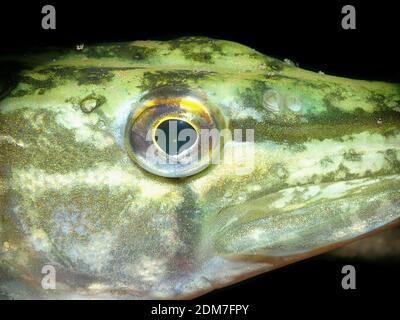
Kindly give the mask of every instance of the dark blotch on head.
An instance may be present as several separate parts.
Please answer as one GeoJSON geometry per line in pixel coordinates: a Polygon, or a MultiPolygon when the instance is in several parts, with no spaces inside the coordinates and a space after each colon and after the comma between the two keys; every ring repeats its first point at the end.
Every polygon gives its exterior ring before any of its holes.
{"type": "MultiPolygon", "coordinates": [[[[1,100],[11,93],[17,85],[20,71],[24,69],[28,69],[28,67],[20,63],[15,62],[11,61],[5,61],[0,63],[0,100],[1,100]]],[[[30,93],[26,90],[19,90],[18,93],[21,96],[30,93]]]]}
{"type": "Polygon", "coordinates": [[[204,71],[199,71],[182,70],[178,71],[162,71],[146,72],[144,73],[142,83],[139,88],[145,91],[165,86],[170,86],[189,87],[188,81],[195,81],[203,79],[207,77],[215,74],[214,72],[204,71]]]}
{"type": "Polygon", "coordinates": [[[360,161],[362,157],[363,154],[361,153],[356,152],[354,149],[351,149],[343,153],[343,159],[349,161],[354,161],[352,162],[360,161]]]}
{"type": "Polygon", "coordinates": [[[83,52],[87,57],[100,59],[103,58],[116,57],[129,60],[146,60],[150,58],[157,52],[157,48],[151,48],[143,46],[132,45],[129,43],[122,43],[114,45],[106,45],[91,47],[85,47],[83,52]]]}
{"type": "Polygon", "coordinates": [[[168,42],[172,50],[178,49],[181,50],[186,59],[198,62],[207,63],[213,63],[213,55],[215,54],[224,55],[223,51],[220,45],[217,40],[207,38],[199,37],[185,37],[174,40],[168,42]]]}
{"type": "Polygon", "coordinates": [[[73,67],[69,67],[54,66],[38,71],[39,74],[42,74],[47,76],[49,80],[44,81],[51,81],[52,84],[61,83],[67,80],[72,81],[76,81],[79,85],[94,84],[104,84],[112,80],[115,76],[114,71],[127,70],[140,69],[140,67],[100,67],[102,68],[94,67],[81,68],[73,67]]]}
{"type": "Polygon", "coordinates": [[[395,149],[389,149],[382,153],[384,153],[385,160],[388,162],[391,168],[391,170],[395,170],[396,172],[400,172],[400,160],[397,155],[397,153],[395,149]]]}

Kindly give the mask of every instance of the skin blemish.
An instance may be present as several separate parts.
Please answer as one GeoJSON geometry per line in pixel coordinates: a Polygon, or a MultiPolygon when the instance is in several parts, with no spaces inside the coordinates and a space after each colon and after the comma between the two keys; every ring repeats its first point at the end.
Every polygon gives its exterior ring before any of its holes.
{"type": "Polygon", "coordinates": [[[164,86],[175,86],[188,87],[191,82],[195,83],[200,80],[209,77],[211,77],[214,73],[210,71],[198,71],[198,72],[187,70],[180,70],[178,71],[158,71],[146,72],[144,73],[142,83],[142,84],[138,87],[144,91],[164,86]]]}
{"type": "Polygon", "coordinates": [[[205,63],[209,64],[214,63],[214,57],[223,53],[222,49],[217,41],[211,39],[203,38],[184,38],[169,42],[172,50],[176,50],[177,49],[181,51],[185,59],[197,62],[205,63]],[[192,39],[198,45],[194,46],[186,40],[192,39]]]}

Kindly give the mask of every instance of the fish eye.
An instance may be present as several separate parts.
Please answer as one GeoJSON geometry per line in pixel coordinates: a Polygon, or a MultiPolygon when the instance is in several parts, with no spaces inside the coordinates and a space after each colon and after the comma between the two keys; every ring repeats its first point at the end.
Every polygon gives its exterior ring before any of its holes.
{"type": "Polygon", "coordinates": [[[214,158],[218,157],[221,146],[220,139],[220,133],[225,127],[225,122],[218,109],[209,102],[205,95],[185,89],[165,87],[156,89],[142,97],[138,103],[134,106],[134,110],[129,117],[125,133],[125,137],[128,153],[137,164],[147,171],[160,176],[175,178],[191,176],[207,168],[214,158]]]}

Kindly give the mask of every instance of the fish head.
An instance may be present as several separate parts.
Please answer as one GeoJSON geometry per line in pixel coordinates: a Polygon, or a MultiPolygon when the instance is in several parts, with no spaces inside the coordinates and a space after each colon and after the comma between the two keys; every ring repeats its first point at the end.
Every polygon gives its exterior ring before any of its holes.
{"type": "Polygon", "coordinates": [[[17,58],[3,57],[0,111],[0,234],[2,282],[0,286],[10,297],[113,298],[179,298],[192,297],[327,250],[396,221],[399,217],[400,125],[400,86],[395,84],[348,79],[303,70],[289,61],[280,61],[233,42],[200,38],[186,38],[165,42],[149,41],[81,47],[76,50],[50,51],[17,58]],[[57,276],[57,290],[43,290],[43,268],[46,264],[54,266],[57,276]]]}

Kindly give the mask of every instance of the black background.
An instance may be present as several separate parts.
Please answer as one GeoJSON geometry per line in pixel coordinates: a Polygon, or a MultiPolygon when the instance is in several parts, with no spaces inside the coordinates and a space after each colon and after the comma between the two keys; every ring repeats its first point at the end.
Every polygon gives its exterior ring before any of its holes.
{"type": "Polygon", "coordinates": [[[357,30],[344,30],[341,26],[342,13],[341,8],[349,2],[339,1],[300,2],[285,1],[243,1],[239,3],[232,1],[189,1],[178,3],[170,1],[115,1],[108,1],[20,2],[22,1],[2,2],[0,8],[1,50],[15,50],[41,46],[60,45],[73,46],[80,43],[88,44],[101,42],[158,39],[172,39],[180,36],[199,35],[235,41],[249,46],[266,54],[280,58],[288,58],[306,68],[333,74],[358,78],[399,81],[400,77],[400,50],[398,45],[400,25],[399,12],[393,2],[382,1],[354,3],[357,15],[357,30]],[[43,30],[41,26],[41,7],[46,4],[55,5],[57,22],[56,30],[43,30]]]}
{"type": "MultiPolygon", "coordinates": [[[[400,50],[398,46],[400,26],[400,10],[388,2],[354,3],[326,1],[297,3],[264,1],[263,5],[259,2],[186,1],[181,3],[142,1],[123,1],[88,2],[78,1],[37,3],[33,2],[25,3],[17,1],[1,4],[0,11],[1,42],[0,51],[28,51],[31,47],[54,46],[74,46],[81,43],[87,44],[105,42],[157,39],[162,40],[185,36],[199,35],[241,42],[266,54],[280,58],[289,58],[304,68],[336,75],[357,78],[400,82],[400,50]],[[343,30],[341,26],[341,8],[346,4],[354,4],[357,14],[357,30],[343,30]],[[57,30],[42,30],[41,25],[41,7],[46,4],[53,4],[56,9],[57,30]]],[[[377,308],[381,311],[397,307],[391,301],[400,295],[395,292],[399,287],[399,264],[389,262],[365,263],[358,261],[329,261],[319,258],[313,258],[254,278],[233,286],[215,291],[198,299],[195,303],[230,303],[251,304],[252,313],[261,312],[266,318],[277,311],[283,316],[289,313],[315,314],[318,304],[326,307],[320,316],[326,316],[331,313],[340,313],[341,308],[352,307],[355,314],[377,308]],[[357,290],[342,290],[341,285],[341,269],[344,264],[353,264],[357,270],[357,290]]],[[[116,308],[131,309],[131,318],[140,313],[147,314],[153,303],[135,304],[119,304],[116,308]]]]}

